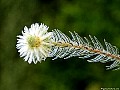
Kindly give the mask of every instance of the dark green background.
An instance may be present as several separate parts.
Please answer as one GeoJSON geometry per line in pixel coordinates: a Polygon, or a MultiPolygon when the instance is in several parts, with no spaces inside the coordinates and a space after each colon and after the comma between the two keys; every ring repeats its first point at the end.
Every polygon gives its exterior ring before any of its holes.
{"type": "Polygon", "coordinates": [[[116,71],[106,71],[105,65],[109,65],[110,64],[92,63],[88,63],[86,60],[80,59],[76,57],[66,60],[63,59],[51,60],[51,58],[47,58],[45,62],[39,63],[35,65],[33,64],[29,64],[19,57],[19,53],[17,53],[16,46],[16,36],[20,34],[26,24],[29,28],[32,23],[44,23],[51,28],[49,28],[49,32],[50,31],[55,28],[59,29],[67,35],[70,36],[69,31],[75,31],[82,37],[90,35],[95,36],[104,44],[103,41],[104,38],[109,42],[114,45],[116,45],[120,50],[120,0],[0,0],[0,90],[100,90],[104,87],[114,88],[115,87],[120,88],[120,70],[116,71]]]}

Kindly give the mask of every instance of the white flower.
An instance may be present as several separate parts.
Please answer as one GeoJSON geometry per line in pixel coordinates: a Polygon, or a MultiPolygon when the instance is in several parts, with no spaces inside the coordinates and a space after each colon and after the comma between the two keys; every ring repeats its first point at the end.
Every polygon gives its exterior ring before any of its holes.
{"type": "Polygon", "coordinates": [[[49,27],[47,27],[47,26],[43,24],[39,25],[38,23],[34,23],[36,24],[32,24],[30,28],[27,28],[25,25],[23,32],[22,30],[22,35],[16,36],[18,37],[17,42],[16,49],[17,47],[19,54],[20,52],[20,57],[24,57],[25,62],[26,61],[28,61],[29,64],[33,62],[36,64],[39,60],[40,63],[41,61],[47,59],[45,58],[49,57],[49,53],[51,49],[51,47],[52,43],[51,45],[52,38],[51,40],[52,32],[47,32],[47,31],[49,27]]]}

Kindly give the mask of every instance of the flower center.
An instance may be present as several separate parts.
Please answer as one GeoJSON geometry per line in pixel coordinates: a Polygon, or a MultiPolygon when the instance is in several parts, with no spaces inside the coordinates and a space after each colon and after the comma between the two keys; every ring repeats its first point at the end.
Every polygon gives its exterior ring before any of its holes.
{"type": "Polygon", "coordinates": [[[40,38],[36,36],[30,36],[28,39],[28,43],[30,47],[31,48],[37,47],[36,48],[40,46],[41,42],[40,38]]]}

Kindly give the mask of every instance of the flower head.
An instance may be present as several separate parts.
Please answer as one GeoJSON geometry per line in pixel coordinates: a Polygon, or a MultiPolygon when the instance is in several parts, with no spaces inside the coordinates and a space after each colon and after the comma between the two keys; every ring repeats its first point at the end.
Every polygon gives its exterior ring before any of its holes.
{"type": "Polygon", "coordinates": [[[36,24],[32,24],[30,28],[27,28],[25,25],[23,32],[22,30],[22,35],[18,35],[17,38],[18,36],[17,42],[16,49],[17,47],[19,54],[20,52],[20,57],[24,57],[25,62],[26,61],[28,61],[28,63],[30,63],[34,62],[35,64],[39,61],[40,63],[43,59],[44,61],[48,56],[49,58],[49,53],[51,49],[51,47],[52,43],[51,45],[52,38],[51,40],[52,32],[47,32],[47,31],[49,27],[47,27],[47,26],[43,24],[39,25],[38,23],[34,23],[36,24]]]}

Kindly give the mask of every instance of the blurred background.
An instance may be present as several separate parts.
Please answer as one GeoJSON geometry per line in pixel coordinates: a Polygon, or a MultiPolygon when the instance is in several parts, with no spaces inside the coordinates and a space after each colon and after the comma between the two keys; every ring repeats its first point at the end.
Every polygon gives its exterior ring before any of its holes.
{"type": "Polygon", "coordinates": [[[30,27],[31,23],[44,23],[51,28],[49,28],[49,32],[50,31],[55,28],[59,29],[67,35],[70,36],[69,31],[76,31],[80,36],[84,37],[88,37],[88,35],[96,36],[104,45],[103,41],[104,37],[108,43],[109,42],[113,45],[117,46],[120,50],[120,0],[0,0],[0,90],[101,90],[101,88],[120,88],[120,70],[116,71],[106,70],[105,66],[111,63],[104,64],[98,63],[88,63],[86,60],[75,57],[65,60],[63,59],[51,60],[51,58],[47,58],[45,62],[40,63],[36,64],[29,64],[19,57],[19,54],[16,49],[16,36],[20,34],[24,26],[30,27]]]}

